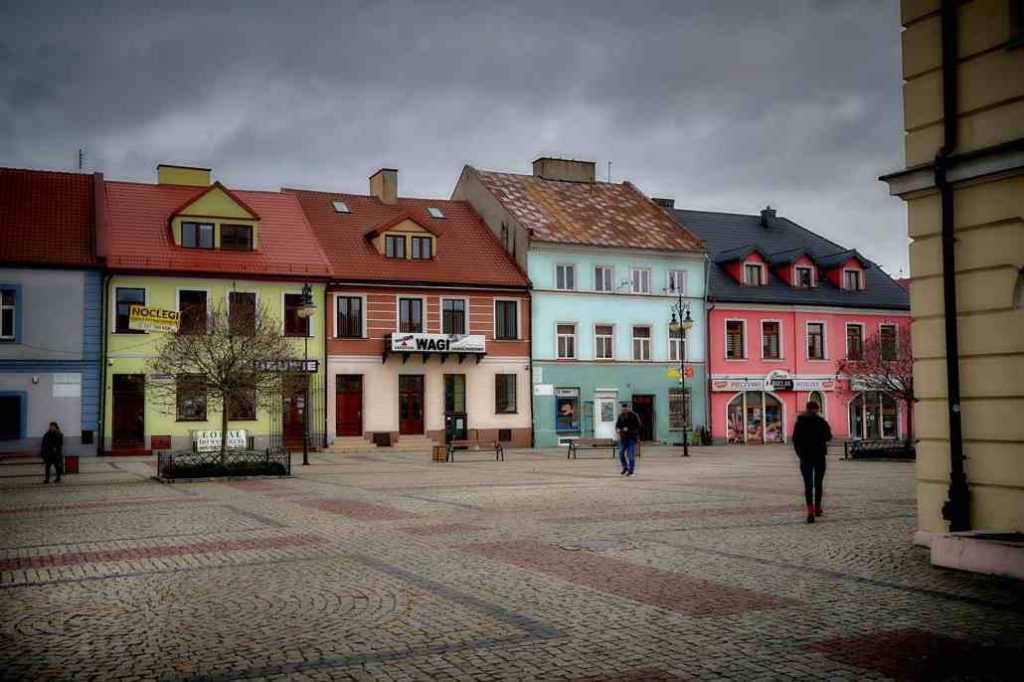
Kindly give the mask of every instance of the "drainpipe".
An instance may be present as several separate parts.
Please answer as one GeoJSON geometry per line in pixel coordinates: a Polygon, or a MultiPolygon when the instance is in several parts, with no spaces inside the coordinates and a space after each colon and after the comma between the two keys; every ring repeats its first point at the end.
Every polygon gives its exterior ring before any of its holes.
{"type": "Polygon", "coordinates": [[[705,381],[704,385],[705,421],[707,437],[713,439],[713,410],[711,406],[711,359],[710,352],[711,332],[710,315],[715,306],[710,293],[710,270],[712,266],[710,255],[705,249],[704,260],[704,298],[705,302],[704,317],[705,336],[704,367],[705,381]]]}
{"type": "Polygon", "coordinates": [[[943,518],[948,521],[950,533],[970,530],[970,495],[965,472],[962,433],[955,267],[954,202],[953,190],[947,178],[949,160],[957,145],[957,106],[958,80],[957,76],[958,4],[955,0],[941,0],[941,34],[944,143],[937,153],[934,161],[935,181],[941,200],[941,233],[943,276],[945,349],[950,455],[950,482],[947,499],[942,510],[943,518]]]}
{"type": "Polygon", "coordinates": [[[109,289],[112,276],[109,272],[103,275],[102,284],[103,288],[101,293],[102,301],[101,339],[100,358],[99,415],[97,441],[97,455],[102,456],[104,452],[105,440],[105,414],[107,383],[108,374],[107,343],[109,316],[109,289]]]}
{"type": "Polygon", "coordinates": [[[328,319],[328,315],[335,315],[336,311],[332,311],[329,305],[330,298],[329,293],[329,282],[324,282],[324,288],[323,341],[322,366],[321,366],[324,397],[323,408],[323,435],[321,446],[325,451],[328,446],[327,438],[328,428],[328,401],[330,398],[328,391],[329,381],[327,360],[328,352],[328,340],[330,325],[328,319]]]}

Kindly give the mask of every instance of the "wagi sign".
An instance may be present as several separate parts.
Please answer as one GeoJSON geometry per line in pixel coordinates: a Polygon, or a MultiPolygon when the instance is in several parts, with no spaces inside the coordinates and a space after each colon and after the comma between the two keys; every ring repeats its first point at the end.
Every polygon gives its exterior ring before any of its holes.
{"type": "MultiPolygon", "coordinates": [[[[196,452],[215,452],[220,450],[221,444],[221,432],[218,430],[193,430],[192,433],[194,448],[196,452]]],[[[241,429],[226,431],[228,450],[243,450],[247,449],[248,443],[247,430],[241,429]]]]}
{"type": "Polygon", "coordinates": [[[132,304],[129,311],[129,329],[133,330],[177,333],[179,328],[181,313],[178,311],[132,304]]]}
{"type": "Polygon", "coordinates": [[[396,352],[480,353],[486,353],[485,335],[458,335],[415,333],[396,333],[391,336],[391,351],[396,352]]]}

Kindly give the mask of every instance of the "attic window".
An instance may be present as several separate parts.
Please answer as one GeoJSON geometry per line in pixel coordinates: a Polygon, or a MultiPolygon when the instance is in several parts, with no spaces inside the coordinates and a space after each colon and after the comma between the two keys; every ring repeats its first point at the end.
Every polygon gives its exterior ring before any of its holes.
{"type": "Polygon", "coordinates": [[[339,200],[333,200],[332,203],[333,208],[336,213],[351,213],[350,209],[347,204],[343,201],[339,200]]]}
{"type": "Polygon", "coordinates": [[[812,270],[810,267],[799,266],[795,268],[795,285],[802,288],[809,288],[813,287],[812,270]]]}
{"type": "Polygon", "coordinates": [[[845,289],[853,291],[861,290],[863,288],[862,283],[861,270],[848,269],[844,271],[844,279],[845,289]]]}
{"type": "Polygon", "coordinates": [[[443,213],[439,208],[435,207],[428,207],[427,211],[430,217],[437,219],[441,219],[445,217],[443,213]]]}

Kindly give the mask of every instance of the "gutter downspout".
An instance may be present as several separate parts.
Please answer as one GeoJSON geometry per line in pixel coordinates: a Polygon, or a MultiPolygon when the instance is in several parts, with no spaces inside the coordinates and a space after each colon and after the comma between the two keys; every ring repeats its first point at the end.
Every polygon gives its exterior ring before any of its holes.
{"type": "Polygon", "coordinates": [[[944,143],[937,153],[934,161],[935,181],[941,197],[941,235],[943,271],[944,327],[950,457],[950,482],[947,499],[942,508],[943,518],[948,521],[950,533],[970,530],[970,496],[964,467],[959,366],[958,331],[955,271],[954,200],[953,189],[947,179],[949,160],[957,145],[958,63],[958,2],[954,0],[942,0],[941,7],[942,86],[944,143]]]}
{"type": "MultiPolygon", "coordinates": [[[[329,290],[330,282],[324,282],[323,346],[322,361],[321,369],[323,373],[324,399],[323,422],[323,437],[321,446],[325,451],[328,447],[328,401],[330,397],[328,391],[329,379],[327,359],[328,353],[328,337],[330,325],[328,321],[328,316],[334,313],[329,306],[329,290]]],[[[362,414],[360,418],[362,422],[362,414]]]]}
{"type": "Polygon", "coordinates": [[[93,247],[98,262],[102,264],[102,276],[101,306],[102,313],[99,361],[99,410],[97,426],[96,455],[103,456],[105,447],[105,419],[108,367],[107,351],[110,297],[109,290],[113,275],[107,268],[107,259],[109,251],[104,173],[96,171],[93,175],[93,247]]]}
{"type": "Polygon", "coordinates": [[[711,260],[709,252],[705,248],[704,259],[704,298],[705,304],[704,319],[705,333],[704,366],[705,382],[704,387],[705,419],[707,437],[713,442],[713,411],[711,407],[711,361],[710,352],[711,332],[710,315],[715,306],[710,293],[710,276],[711,260]]]}
{"type": "Polygon", "coordinates": [[[105,437],[105,416],[108,372],[107,345],[110,300],[109,293],[110,285],[113,275],[109,272],[104,274],[102,281],[103,288],[101,292],[103,316],[101,323],[101,342],[99,364],[100,362],[99,413],[97,441],[97,456],[103,456],[106,442],[105,437]]]}

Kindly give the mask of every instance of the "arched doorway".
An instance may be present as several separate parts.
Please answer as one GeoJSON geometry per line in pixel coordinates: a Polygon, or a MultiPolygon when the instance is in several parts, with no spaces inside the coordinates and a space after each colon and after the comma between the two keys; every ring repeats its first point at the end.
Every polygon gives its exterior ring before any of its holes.
{"type": "Polygon", "coordinates": [[[727,405],[727,416],[728,442],[734,444],[748,444],[781,443],[785,442],[784,413],[782,402],[771,393],[751,391],[735,395],[727,405]]]}
{"type": "Polygon", "coordinates": [[[824,394],[819,391],[814,391],[809,394],[807,402],[814,402],[818,404],[820,411],[822,415],[827,415],[826,407],[824,400],[824,394]]]}
{"type": "Polygon", "coordinates": [[[899,437],[899,412],[897,403],[889,396],[876,392],[865,392],[857,395],[849,404],[849,415],[850,437],[854,439],[866,440],[895,439],[899,437]]]}

